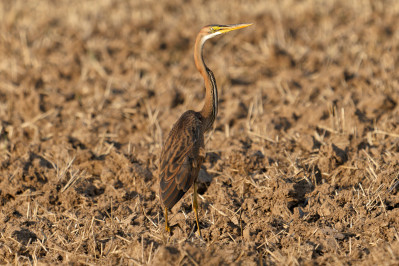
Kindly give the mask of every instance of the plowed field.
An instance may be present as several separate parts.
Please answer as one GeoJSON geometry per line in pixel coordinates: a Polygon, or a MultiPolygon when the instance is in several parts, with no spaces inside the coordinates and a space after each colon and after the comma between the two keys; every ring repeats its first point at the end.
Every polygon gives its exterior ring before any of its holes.
{"type": "Polygon", "coordinates": [[[395,265],[399,262],[399,1],[323,1],[311,0],[255,1],[157,0],[41,1],[0,1],[0,264],[45,264],[216,265],[341,265],[395,265]],[[203,80],[194,65],[193,48],[195,38],[201,27],[210,24],[252,23],[253,26],[207,41],[204,49],[205,61],[215,75],[219,90],[219,113],[213,129],[206,137],[206,159],[200,174],[199,214],[203,238],[197,236],[194,213],[191,206],[192,188],[172,210],[168,218],[174,227],[171,236],[164,231],[164,217],[158,194],[158,165],[162,144],[173,124],[185,110],[201,110],[204,98],[203,80]]]}

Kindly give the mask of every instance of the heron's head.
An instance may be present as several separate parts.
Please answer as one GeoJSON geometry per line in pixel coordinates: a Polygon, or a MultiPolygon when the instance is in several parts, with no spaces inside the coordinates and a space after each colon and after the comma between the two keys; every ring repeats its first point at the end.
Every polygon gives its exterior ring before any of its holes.
{"type": "Polygon", "coordinates": [[[208,39],[212,38],[218,35],[222,34],[235,30],[247,27],[253,24],[251,23],[249,24],[243,24],[223,25],[209,25],[202,28],[201,33],[202,31],[204,37],[204,41],[208,39]]]}

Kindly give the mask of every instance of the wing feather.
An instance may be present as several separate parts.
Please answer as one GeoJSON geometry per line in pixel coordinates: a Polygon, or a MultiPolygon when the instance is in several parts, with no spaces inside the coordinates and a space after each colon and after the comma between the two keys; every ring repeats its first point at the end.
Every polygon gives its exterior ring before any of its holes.
{"type": "Polygon", "coordinates": [[[159,177],[160,175],[160,197],[165,207],[172,208],[181,198],[194,182],[198,175],[198,172],[202,162],[199,158],[199,149],[204,146],[203,136],[200,118],[196,114],[195,112],[189,111],[182,115],[182,116],[173,127],[166,141],[161,154],[159,177]]]}

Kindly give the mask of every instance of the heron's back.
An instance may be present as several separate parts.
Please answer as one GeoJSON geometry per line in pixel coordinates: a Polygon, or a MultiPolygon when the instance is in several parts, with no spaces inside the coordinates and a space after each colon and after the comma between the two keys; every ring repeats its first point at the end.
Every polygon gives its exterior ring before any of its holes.
{"type": "Polygon", "coordinates": [[[159,174],[160,180],[160,197],[163,204],[166,208],[170,209],[182,198],[185,193],[192,185],[195,181],[202,163],[199,153],[200,148],[204,147],[203,120],[200,113],[192,111],[186,111],[174,125],[167,138],[161,153],[159,174]]]}

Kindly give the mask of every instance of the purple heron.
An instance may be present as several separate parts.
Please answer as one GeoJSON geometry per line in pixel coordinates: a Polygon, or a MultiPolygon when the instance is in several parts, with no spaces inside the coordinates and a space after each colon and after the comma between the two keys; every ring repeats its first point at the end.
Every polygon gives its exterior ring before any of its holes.
{"type": "Polygon", "coordinates": [[[204,133],[211,129],[216,117],[218,109],[218,96],[216,82],[213,73],[205,64],[202,53],[205,41],[220,34],[250,26],[251,24],[237,24],[233,25],[211,25],[203,27],[197,36],[194,48],[194,59],[196,67],[202,76],[204,80],[206,90],[205,97],[205,102],[201,111],[197,112],[191,110],[184,112],[178,120],[173,126],[165,142],[161,153],[159,170],[160,188],[159,194],[165,213],[165,230],[170,233],[171,230],[168,224],[168,209],[170,209],[180,200],[190,187],[194,184],[193,207],[195,215],[199,236],[201,236],[198,217],[197,192],[196,180],[201,166],[205,157],[204,133]]]}

